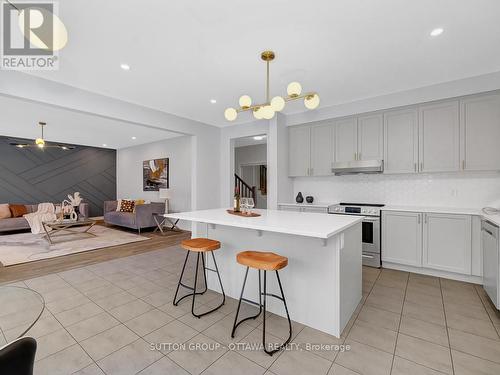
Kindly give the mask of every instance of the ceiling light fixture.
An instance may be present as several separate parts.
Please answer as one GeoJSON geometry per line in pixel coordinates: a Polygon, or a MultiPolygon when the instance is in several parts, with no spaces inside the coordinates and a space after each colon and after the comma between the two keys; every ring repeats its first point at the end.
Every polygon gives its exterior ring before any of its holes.
{"type": "Polygon", "coordinates": [[[255,118],[258,119],[273,119],[275,112],[279,112],[284,109],[286,102],[294,100],[303,99],[307,109],[314,109],[318,107],[320,101],[319,96],[316,92],[309,92],[301,95],[302,89],[300,83],[296,82],[290,83],[287,88],[287,92],[288,96],[284,97],[280,96],[276,96],[271,99],[270,97],[269,70],[269,63],[274,60],[276,54],[272,51],[265,51],[261,53],[261,59],[266,62],[266,99],[264,103],[252,105],[252,100],[250,96],[246,95],[241,96],[239,100],[240,108],[236,109],[231,107],[226,109],[224,113],[226,120],[233,121],[237,118],[239,112],[248,111],[252,111],[255,118]]]}
{"type": "Polygon", "coordinates": [[[35,142],[31,144],[27,143],[23,143],[13,142],[9,144],[18,148],[24,148],[35,147],[40,149],[49,148],[58,148],[64,150],[68,150],[73,149],[76,147],[72,146],[57,144],[47,144],[44,138],[44,128],[47,124],[44,122],[39,122],[38,124],[41,128],[41,137],[35,139],[35,142]]]}
{"type": "Polygon", "coordinates": [[[253,139],[257,141],[259,141],[265,139],[266,137],[265,135],[262,135],[258,136],[254,136],[253,139]]]}
{"type": "Polygon", "coordinates": [[[136,140],[138,138],[134,136],[131,137],[132,140],[136,140]]]}
{"type": "Polygon", "coordinates": [[[107,144],[103,143],[102,145],[103,147],[107,147],[107,144]]]}
{"type": "Polygon", "coordinates": [[[441,35],[444,31],[444,29],[442,28],[436,28],[432,30],[430,34],[433,37],[441,35]]]}
{"type": "Polygon", "coordinates": [[[32,5],[25,5],[17,4],[15,5],[8,0],[5,0],[8,4],[18,11],[18,24],[22,34],[31,44],[41,49],[52,51],[57,51],[62,49],[66,46],[68,39],[68,35],[67,30],[63,22],[53,13],[47,9],[42,7],[37,7],[36,4],[32,5]],[[45,23],[52,26],[52,38],[43,37],[43,34],[32,32],[37,29],[43,30],[43,24],[45,23]],[[25,22],[29,22],[29,24],[25,26],[25,22]]]}
{"type": "Polygon", "coordinates": [[[211,98],[210,103],[215,104],[217,103],[217,100],[216,99],[212,99],[211,98]]]}
{"type": "Polygon", "coordinates": [[[120,65],[121,69],[122,69],[126,71],[129,71],[130,70],[130,66],[127,64],[123,63],[120,65]]]}

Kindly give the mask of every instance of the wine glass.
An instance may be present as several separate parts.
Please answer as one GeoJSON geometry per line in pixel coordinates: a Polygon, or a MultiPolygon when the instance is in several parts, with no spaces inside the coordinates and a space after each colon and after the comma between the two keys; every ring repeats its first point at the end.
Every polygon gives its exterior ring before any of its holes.
{"type": "Polygon", "coordinates": [[[247,206],[248,202],[247,204],[247,198],[240,198],[240,209],[243,214],[245,214],[245,213],[247,206]]]}
{"type": "Polygon", "coordinates": [[[253,198],[247,198],[247,202],[248,214],[251,214],[251,209],[253,209],[255,205],[254,200],[253,198]]]}

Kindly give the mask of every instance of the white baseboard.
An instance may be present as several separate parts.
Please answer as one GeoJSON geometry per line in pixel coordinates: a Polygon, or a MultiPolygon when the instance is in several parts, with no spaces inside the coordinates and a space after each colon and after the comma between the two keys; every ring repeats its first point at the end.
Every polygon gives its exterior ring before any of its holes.
{"type": "Polygon", "coordinates": [[[467,282],[482,285],[483,281],[481,276],[466,275],[445,271],[436,270],[425,268],[411,266],[398,264],[389,262],[383,262],[382,265],[383,268],[393,269],[403,271],[432,276],[449,279],[467,282]]]}

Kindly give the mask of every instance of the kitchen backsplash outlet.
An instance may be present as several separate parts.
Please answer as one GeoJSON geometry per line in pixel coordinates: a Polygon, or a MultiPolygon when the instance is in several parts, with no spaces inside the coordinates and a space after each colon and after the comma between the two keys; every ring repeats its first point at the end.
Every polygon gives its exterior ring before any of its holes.
{"type": "MultiPolygon", "coordinates": [[[[500,172],[471,172],[469,173],[431,174],[399,175],[377,174],[352,175],[323,177],[298,177],[293,180],[294,196],[300,191],[305,195],[313,195],[316,201],[323,202],[357,202],[384,203],[390,205],[411,205],[480,208],[500,198],[500,172]]],[[[289,201],[294,201],[292,196],[289,201]]]]}

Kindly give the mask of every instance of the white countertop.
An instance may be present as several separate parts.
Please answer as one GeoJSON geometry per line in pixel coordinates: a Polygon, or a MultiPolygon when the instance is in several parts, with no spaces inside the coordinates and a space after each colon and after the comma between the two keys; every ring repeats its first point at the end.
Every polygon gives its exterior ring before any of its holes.
{"type": "Polygon", "coordinates": [[[315,213],[282,211],[278,210],[265,210],[257,209],[253,211],[263,215],[259,217],[241,217],[227,213],[225,208],[186,212],[165,214],[166,217],[204,223],[236,227],[295,235],[326,239],[345,230],[350,227],[362,221],[363,217],[358,216],[338,215],[319,215],[315,213]]]}
{"type": "Polygon", "coordinates": [[[328,203],[320,202],[306,203],[308,202],[302,203],[298,203],[294,202],[288,203],[289,202],[285,203],[278,203],[278,206],[286,206],[301,207],[305,207],[324,208],[328,208],[334,205],[336,204],[334,203],[328,203]]]}
{"type": "Polygon", "coordinates": [[[483,218],[500,227],[500,215],[488,215],[483,213],[482,216],[483,218]]]}
{"type": "Polygon", "coordinates": [[[470,215],[474,215],[483,216],[481,209],[475,208],[464,208],[450,207],[416,206],[393,206],[389,205],[381,208],[381,210],[390,211],[396,211],[417,212],[438,213],[461,214],[470,215]]]}

